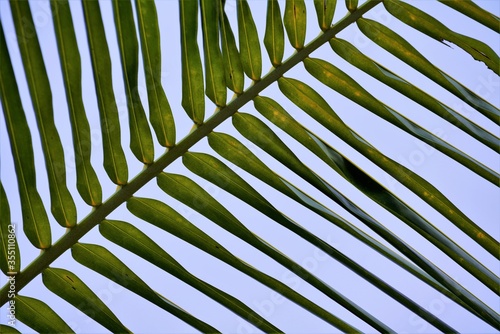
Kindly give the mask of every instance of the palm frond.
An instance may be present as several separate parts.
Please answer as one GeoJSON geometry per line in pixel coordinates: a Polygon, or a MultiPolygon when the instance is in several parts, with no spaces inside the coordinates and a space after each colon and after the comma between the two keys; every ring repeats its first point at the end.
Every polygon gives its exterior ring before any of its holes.
{"type": "MultiPolygon", "coordinates": [[[[347,332],[407,332],[414,324],[403,325],[368,302],[391,303],[427,326],[447,333],[468,330],[461,317],[483,331],[500,330],[498,261],[500,257],[499,234],[491,216],[481,221],[439,182],[403,162],[372,137],[392,134],[394,143],[411,140],[432,147],[446,162],[442,177],[458,171],[471,177],[479,188],[471,190],[457,178],[458,190],[472,197],[487,189],[498,196],[499,105],[463,81],[462,71],[473,64],[498,81],[499,69],[498,45],[469,31],[457,29],[441,16],[404,1],[269,0],[262,4],[245,0],[180,0],[176,2],[116,0],[112,2],[49,0],[44,13],[55,29],[42,33],[36,2],[11,0],[0,4],[0,95],[5,128],[0,128],[11,148],[2,152],[2,162],[13,172],[0,182],[0,269],[10,279],[0,290],[0,304],[15,309],[15,318],[36,332],[82,332],[69,315],[76,308],[96,328],[113,332],[145,331],[142,323],[137,324],[97,292],[95,276],[124,288],[124,301],[139,295],[155,319],[154,328],[163,332],[177,331],[153,311],[166,311],[189,329],[204,332],[235,332],[211,313],[217,303],[249,328],[270,332],[294,332],[294,320],[310,315],[307,325],[347,332]],[[253,287],[262,287],[299,307],[288,323],[274,316],[244,294],[253,287]],[[458,59],[452,75],[415,44],[415,38],[446,49],[458,59]],[[295,243],[323,252],[332,269],[326,276],[297,257],[295,243]],[[418,294],[419,287],[447,300],[460,317],[449,317],[429,308],[418,294]],[[437,115],[451,134],[445,137],[431,130],[424,117],[437,115]],[[176,291],[180,286],[192,289],[207,305],[188,303],[189,297],[176,291]],[[379,54],[375,54],[344,34],[353,31],[379,54]],[[421,81],[397,68],[395,60],[420,76],[421,81]],[[276,276],[276,267],[295,277],[293,282],[276,276]],[[445,42],[458,46],[468,59],[461,59],[445,42]],[[344,245],[333,244],[324,233],[337,235],[344,245]],[[404,190],[389,186],[386,178],[394,178],[404,190]],[[402,286],[397,274],[418,287],[402,286]],[[485,153],[486,159],[466,146],[470,144],[485,153]],[[353,284],[370,286],[359,294],[353,284]],[[307,283],[307,289],[298,289],[292,282],[307,283]],[[23,234],[14,222],[22,220],[23,234]],[[463,113],[466,103],[474,112],[463,113]],[[163,283],[173,277],[177,285],[163,283]]],[[[444,1],[433,6],[459,12],[457,20],[498,38],[499,17],[469,1],[444,1]]],[[[2,332],[17,332],[15,320],[0,326],[2,332]]]]}

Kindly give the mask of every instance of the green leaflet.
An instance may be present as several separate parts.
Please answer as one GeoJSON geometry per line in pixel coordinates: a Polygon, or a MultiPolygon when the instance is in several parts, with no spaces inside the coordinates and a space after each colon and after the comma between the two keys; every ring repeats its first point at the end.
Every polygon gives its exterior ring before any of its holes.
{"type": "Polygon", "coordinates": [[[0,183],[0,270],[7,276],[9,276],[18,273],[20,269],[21,257],[17,241],[16,233],[17,233],[16,229],[17,225],[11,223],[10,209],[7,197],[1,182],[0,183]]]}
{"type": "Polygon", "coordinates": [[[237,9],[238,29],[240,52],[241,60],[244,71],[248,77],[254,81],[260,81],[262,69],[262,64],[260,44],[256,26],[251,13],[247,0],[237,0],[237,9]]]}
{"type": "Polygon", "coordinates": [[[213,333],[218,331],[185,311],[153,290],[113,254],[103,247],[98,245],[77,243],[71,248],[72,255],[75,260],[81,264],[95,271],[135,293],[167,311],[200,331],[213,333]]]}
{"type": "Polygon", "coordinates": [[[198,1],[187,1],[179,0],[181,36],[182,72],[182,106],[190,118],[198,125],[203,123],[204,119],[205,108],[203,80],[203,70],[197,41],[198,21],[198,1]]]}
{"type": "Polygon", "coordinates": [[[426,276],[421,271],[399,255],[388,248],[349,222],[330,210],[277,175],[264,164],[250,151],[234,138],[226,134],[213,132],[209,136],[209,144],[215,151],[225,158],[248,172],[267,184],[291,198],[347,232],[384,256],[420,277],[426,276]]]}
{"type": "Polygon", "coordinates": [[[497,124],[500,122],[500,110],[488,103],[476,94],[436,67],[426,59],[409,43],[396,33],[379,23],[372,20],[362,18],[356,21],[359,28],[365,35],[377,44],[415,69],[440,85],[470,105],[497,124]]]}
{"type": "Polygon", "coordinates": [[[13,158],[15,167],[20,198],[23,221],[23,229],[28,239],[35,247],[43,249],[50,247],[51,243],[51,233],[49,221],[47,215],[36,186],[36,178],[31,133],[25,115],[20,97],[17,82],[13,70],[11,61],[7,47],[4,33],[2,25],[0,23],[0,95],[13,158]]]}
{"type": "Polygon", "coordinates": [[[383,323],[374,317],[337,291],[319,279],[310,272],[305,269],[249,230],[221,204],[206,192],[203,188],[193,181],[182,175],[161,173],[157,178],[158,184],[162,190],[174,198],[185,204],[203,215],[221,227],[254,247],[270,257],[297,275],[335,301],[356,315],[379,331],[386,332],[392,332],[392,330],[383,323]]]}
{"type": "Polygon", "coordinates": [[[171,147],[175,145],[176,130],[174,120],[171,109],[162,85],[161,54],[160,36],[156,9],[154,1],[142,0],[136,0],[137,19],[138,21],[144,67],[148,97],[150,121],[156,134],[158,142],[165,147],[171,147]]]}
{"type": "Polygon", "coordinates": [[[354,328],[288,287],[277,280],[261,272],[233,255],[221,245],[214,240],[188,221],[167,205],[159,201],[151,199],[134,197],[127,201],[127,207],[134,215],[172,234],[228,264],[281,294],[292,301],[336,327],[347,332],[359,332],[354,328]]]}
{"type": "Polygon", "coordinates": [[[383,3],[388,12],[403,22],[409,25],[423,33],[441,42],[445,40],[452,42],[467,52],[475,59],[483,62],[494,72],[500,76],[500,60],[497,54],[487,45],[480,41],[452,31],[443,24],[431,16],[407,3],[391,0],[385,0],[383,3]]]}
{"type": "Polygon", "coordinates": [[[16,295],[15,299],[9,302],[15,302],[16,318],[34,330],[41,333],[74,333],[72,329],[45,303],[36,299],[20,295],[16,295]]]}
{"type": "Polygon", "coordinates": [[[368,74],[398,91],[402,94],[420,104],[436,114],[464,131],[490,148],[496,151],[500,144],[500,139],[482,128],[452,109],[417,87],[411,84],[391,71],[366,56],[351,44],[344,40],[334,38],[330,40],[330,45],[335,52],[344,59],[368,74]]]}
{"type": "Polygon", "coordinates": [[[244,74],[239,52],[237,48],[235,38],[227,16],[222,7],[222,2],[219,17],[222,52],[222,56],[224,64],[225,81],[228,88],[238,95],[242,93],[244,88],[244,74]]]}
{"type": "Polygon", "coordinates": [[[139,50],[137,37],[135,29],[135,24],[130,0],[113,0],[114,17],[117,37],[119,44],[123,76],[127,99],[130,135],[130,146],[131,150],[138,160],[146,164],[151,164],[154,160],[154,147],[151,133],[138,91],[138,82],[139,50]]]}
{"type": "Polygon", "coordinates": [[[63,148],[54,121],[52,94],[41,51],[31,12],[28,2],[10,1],[11,9],[19,45],[32,102],[35,113],[47,170],[51,202],[51,212],[58,223],[64,227],[73,227],[76,223],[76,207],[66,184],[66,174],[63,148]]]}
{"type": "MultiPolygon", "coordinates": [[[[456,262],[495,292],[499,294],[500,279],[449,238],[395,196],[386,190],[369,176],[365,174],[357,173],[356,177],[361,179],[355,183],[348,179],[352,183],[357,184],[362,183],[361,189],[368,189],[366,194],[408,225],[449,256],[456,262]],[[369,190],[377,189],[375,194],[369,190]]],[[[237,113],[233,117],[233,124],[240,133],[298,175],[364,222],[366,215],[359,207],[340,192],[330,185],[301,162],[295,155],[266,124],[250,114],[237,113]]],[[[368,216],[369,221],[367,225],[376,224],[385,229],[383,225],[368,216]]]]}
{"type": "Polygon", "coordinates": [[[342,71],[328,62],[315,58],[307,58],[304,62],[306,70],[313,76],[324,84],[379,116],[389,122],[440,151],[482,177],[496,185],[500,180],[500,175],[494,171],[443,140],[397,112],[375,98],[360,85],[350,77],[342,71]]]}
{"type": "Polygon", "coordinates": [[[52,15],[57,42],[60,61],[63,75],[68,107],[70,116],[71,126],[75,156],[75,160],[77,183],[77,189],[82,198],[88,205],[97,206],[101,204],[102,200],[102,189],[93,166],[91,164],[91,140],[90,129],[83,102],[82,91],[82,78],[81,61],[72,20],[69,4],[67,0],[50,0],[52,15]]]}
{"type": "MultiPolygon", "coordinates": [[[[343,123],[320,95],[307,85],[297,80],[282,77],[278,82],[281,90],[290,100],[351,146],[394,177],[439,211],[440,208],[444,215],[460,219],[468,225],[469,221],[462,219],[463,214],[434,187],[415,173],[384,156],[343,123]]],[[[416,256],[413,260],[437,280],[474,309],[476,308],[483,318],[492,323],[499,324],[493,311],[486,306],[476,297],[452,280],[444,273],[426,259],[411,251],[407,256],[416,256]]],[[[496,256],[500,253],[494,250],[497,246],[495,240],[480,239],[493,250],[492,255],[496,256]]],[[[395,239],[403,248],[407,249],[407,245],[395,239]]]]}
{"type": "Polygon", "coordinates": [[[304,47],[306,31],[307,21],[306,8],[304,0],[288,0],[285,5],[285,9],[283,21],[290,43],[295,49],[299,50],[304,47]]]}
{"type": "Polygon", "coordinates": [[[264,44],[268,53],[271,62],[274,67],[281,65],[283,59],[284,51],[284,31],[280,8],[278,0],[268,0],[266,22],[266,27],[264,39],[264,44]]]}
{"type": "Polygon", "coordinates": [[[336,5],[337,0],[314,0],[314,4],[318,20],[318,24],[323,31],[328,30],[331,26],[333,19],[335,11],[336,5]]]}
{"type": "Polygon", "coordinates": [[[451,202],[432,185],[415,173],[383,155],[343,123],[322,97],[311,88],[305,84],[297,80],[286,78],[281,78],[278,82],[281,90],[289,99],[334,133],[351,146],[394,177],[396,179],[411,190],[481,245],[493,255],[498,258],[500,254],[499,246],[497,241],[485,232],[465,215],[451,202]]]}
{"type": "Polygon", "coordinates": [[[54,268],[49,267],[42,272],[42,279],[45,286],[51,291],[96,321],[109,330],[114,333],[131,333],[119,320],[112,312],[97,296],[90,288],[75,275],[71,272],[64,269],[54,268]]]}
{"type": "Polygon", "coordinates": [[[352,13],[352,12],[356,11],[356,10],[358,6],[358,0],[345,0],[346,7],[348,10],[348,11],[352,13]]]}
{"type": "MultiPolygon", "coordinates": [[[[188,152],[183,157],[183,163],[189,170],[232,194],[283,226],[290,230],[320,249],[333,258],[337,260],[398,301],[403,305],[445,332],[456,332],[451,328],[443,323],[437,318],[422,308],[395,289],[357,263],[280,212],[270,203],[236,173],[216,158],[204,153],[196,153],[188,152]]],[[[449,296],[454,297],[448,290],[442,288],[443,292],[448,294],[449,296]]]]}
{"type": "Polygon", "coordinates": [[[113,242],[139,256],[176,277],[191,286],[210,297],[240,316],[244,319],[249,321],[262,330],[268,332],[282,332],[247,306],[237,299],[213,286],[203,281],[190,273],[158,245],[140,230],[129,223],[118,221],[105,220],[99,226],[99,230],[104,237],[113,242]]]}
{"type": "Polygon", "coordinates": [[[22,334],[19,331],[14,328],[13,327],[1,324],[0,325],[0,333],[9,334],[22,334]]]}
{"type": "Polygon", "coordinates": [[[200,0],[202,24],[203,39],[206,80],[206,95],[219,107],[223,107],[226,105],[227,91],[226,93],[225,73],[222,56],[219,44],[219,30],[220,8],[222,0],[200,0]]]}
{"type": "Polygon", "coordinates": [[[128,169],[126,159],[121,144],[120,126],[117,107],[114,95],[111,71],[111,61],[100,10],[100,4],[96,1],[85,1],[82,2],[89,47],[91,55],[95,86],[101,121],[101,127],[104,156],[104,167],[111,181],[118,185],[126,185],[128,177],[128,169]]]}
{"type": "Polygon", "coordinates": [[[483,9],[471,1],[455,0],[438,0],[443,4],[448,6],[460,12],[466,16],[470,18],[475,20],[480,23],[496,32],[499,32],[500,20],[498,17],[491,13],[483,9]]]}

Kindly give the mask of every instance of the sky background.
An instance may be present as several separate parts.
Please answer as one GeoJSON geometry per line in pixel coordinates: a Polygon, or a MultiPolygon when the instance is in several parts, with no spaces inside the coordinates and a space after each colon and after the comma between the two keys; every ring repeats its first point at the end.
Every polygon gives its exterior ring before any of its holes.
{"type": "MultiPolygon", "coordinates": [[[[499,189],[458,164],[319,83],[299,65],[286,75],[306,82],[319,91],[346,123],[385,154],[414,171],[432,183],[468,216],[496,238],[500,238],[498,207],[500,196],[499,189]]],[[[178,161],[167,168],[167,172],[184,174],[198,182],[251,230],[400,333],[432,333],[436,330],[333,259],[233,197],[193,174],[178,161]]],[[[332,333],[334,328],[250,278],[184,242],[136,218],[123,205],[107,218],[128,221],[147,234],[192,273],[240,299],[285,332],[332,333]]],[[[373,272],[461,332],[476,333],[493,333],[493,329],[330,223],[282,196],[266,185],[227,162],[279,209],[299,223],[373,272]]],[[[101,244],[114,253],[154,289],[180,306],[223,332],[251,333],[259,330],[218,304],[170,275],[106,240],[95,228],[80,242],[101,244]]],[[[270,125],[304,162],[387,227],[410,244],[496,311],[500,311],[499,298],[396,218],[375,204],[274,126],[270,125]]],[[[151,182],[135,195],[162,200],[243,260],[281,281],[364,332],[374,332],[371,328],[280,265],[242,242],[196,212],[171,198],[151,182]]],[[[146,333],[189,333],[195,331],[191,327],[136,295],[80,265],[66,252],[53,265],[73,272],[98,294],[129,329],[146,333]]],[[[457,47],[441,44],[413,30],[388,14],[381,4],[365,16],[385,24],[404,37],[433,63],[495,105],[499,106],[500,81],[496,75],[457,47]]],[[[500,165],[498,154],[488,149],[425,109],[349,65],[325,45],[313,53],[313,57],[324,58],[345,71],[383,102],[422,125],[498,172],[500,165]]],[[[497,261],[467,238],[442,216],[381,170],[319,125],[282,96],[274,83],[261,94],[275,98],[293,116],[382,183],[497,274],[500,268],[497,261]]],[[[52,89],[55,119],[65,151],[67,182],[78,209],[79,221],[91,211],[75,190],[76,177],[67,106],[48,1],[37,0],[30,3],[52,89]]],[[[188,134],[192,124],[181,107],[178,2],[173,0],[156,1],[159,18],[163,57],[162,82],[176,119],[177,140],[188,134]]],[[[368,40],[352,25],[337,36],[349,41],[366,54],[498,136],[498,127],[452,95],[368,40]]],[[[105,200],[117,188],[107,177],[102,166],[101,133],[81,4],[71,0],[71,8],[82,60],[84,99],[92,134],[92,161],[100,179],[105,200]]],[[[16,222],[23,268],[39,254],[21,232],[21,213],[8,138],[2,113],[0,124],[0,142],[1,180],[9,198],[12,221],[16,222]]],[[[128,117],[110,1],[101,1],[101,7],[113,65],[113,80],[122,129],[122,142],[129,165],[129,177],[136,175],[143,168],[128,149],[128,117]]],[[[434,1],[416,1],[411,3],[437,18],[453,30],[481,40],[499,52],[500,41],[496,33],[434,1]]],[[[45,300],[77,333],[105,333],[104,328],[46,289],[38,276],[20,294],[45,300]]],[[[227,121],[216,131],[229,133],[240,140],[281,175],[368,233],[380,239],[360,222],[245,139],[227,121]]],[[[9,6],[6,0],[0,0],[0,15],[30,128],[37,128],[16,42],[9,6]]],[[[38,132],[32,131],[39,190],[48,188],[38,132]]],[[[251,4],[261,40],[264,36],[266,0],[252,0],[251,4]]],[[[319,35],[312,1],[306,1],[308,10],[307,42],[319,35]]],[[[497,1],[477,1],[484,8],[499,16],[500,5],[497,1]]],[[[235,0],[226,0],[226,9],[235,30],[236,6],[235,0]]],[[[338,1],[334,23],[346,14],[344,1],[338,1]]],[[[65,232],[55,221],[51,220],[54,242],[65,232]]],[[[191,151],[213,153],[206,141],[202,140],[191,151]]],[[[263,75],[272,68],[263,47],[263,75]]],[[[144,108],[147,104],[143,73],[139,73],[144,108]]],[[[240,110],[261,118],[250,103],[240,110]]],[[[50,207],[48,191],[41,194],[46,207],[50,207]]],[[[24,333],[31,330],[18,321],[16,328],[24,333]]],[[[2,307],[0,323],[6,323],[6,308],[2,307]]],[[[164,152],[158,144],[155,148],[156,158],[164,152]]],[[[214,111],[207,98],[207,117],[214,111]]],[[[285,59],[294,51],[287,45],[285,59]]]]}

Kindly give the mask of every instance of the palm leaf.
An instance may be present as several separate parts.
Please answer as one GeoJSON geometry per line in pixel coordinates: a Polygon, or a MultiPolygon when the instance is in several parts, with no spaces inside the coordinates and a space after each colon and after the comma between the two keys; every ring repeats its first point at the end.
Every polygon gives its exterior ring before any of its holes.
{"type": "MultiPolygon", "coordinates": [[[[122,298],[129,300],[139,295],[156,321],[151,325],[162,331],[177,331],[163,320],[165,310],[178,320],[175,326],[207,332],[235,332],[222,316],[207,316],[212,310],[176,290],[187,285],[238,320],[241,326],[253,326],[265,332],[295,331],[299,325],[348,332],[385,332],[416,331],[410,324],[405,327],[367,302],[396,303],[424,325],[445,332],[467,331],[467,324],[429,309],[417,291],[397,282],[392,271],[449,302],[455,312],[482,331],[500,330],[497,301],[500,280],[495,272],[500,255],[497,232],[487,222],[479,220],[440,183],[416,168],[402,163],[363,128],[364,120],[351,118],[367,110],[385,120],[369,126],[377,136],[386,132],[435,147],[448,164],[442,175],[464,172],[477,182],[478,189],[456,188],[467,194],[498,191],[499,169],[487,157],[498,160],[498,106],[459,79],[461,70],[476,60],[488,76],[498,77],[498,59],[493,43],[472,32],[453,30],[446,19],[418,5],[397,1],[347,1],[340,7],[335,1],[235,2],[198,0],[173,2],[129,0],[106,2],[53,0],[41,12],[36,2],[1,2],[0,49],[0,96],[9,150],[2,151],[2,165],[13,173],[0,182],[0,269],[10,280],[0,291],[0,304],[15,305],[17,320],[37,332],[70,332],[82,329],[68,320],[75,307],[81,316],[96,320],[89,331],[129,332],[146,330],[98,294],[95,277],[124,287],[122,298]],[[448,40],[473,57],[462,61],[452,77],[412,45],[411,38],[421,38],[438,47],[448,40]],[[378,45],[456,97],[444,96],[380,59],[349,37],[336,36],[353,31],[371,46],[378,45]],[[327,262],[334,275],[325,275],[295,255],[302,242],[342,265],[327,262]],[[417,108],[423,114],[429,111],[442,118],[450,132],[446,139],[428,130],[430,125],[407,110],[417,108]],[[246,297],[246,285],[276,294],[266,306],[246,297]],[[298,305],[284,323],[274,315],[278,297],[298,305]],[[55,27],[48,35],[41,31],[42,13],[55,27]],[[477,113],[466,115],[449,101],[470,105],[477,113]],[[351,287],[367,283],[377,289],[363,291],[361,299],[351,287]],[[407,193],[388,185],[384,178],[392,177],[406,187],[407,193]],[[184,283],[164,284],[165,271],[184,283]],[[119,101],[126,101],[128,121],[120,115],[119,101]],[[394,27],[399,20],[415,29],[416,33],[394,27]],[[470,143],[487,154],[485,159],[466,147],[470,143]],[[277,269],[294,276],[292,281],[277,277],[277,269]],[[400,97],[410,98],[412,104],[398,105],[400,97]],[[381,12],[391,20],[371,20],[381,12]],[[333,244],[327,235],[342,239],[342,244],[333,244]],[[29,243],[43,251],[36,257],[29,243]],[[465,145],[454,139],[456,128],[465,145]],[[239,280],[226,283],[235,272],[239,280]],[[52,37],[55,52],[47,46],[52,37]],[[156,146],[168,148],[155,154],[156,146]],[[307,283],[307,290],[293,283],[307,283]],[[33,292],[37,283],[46,287],[33,292]],[[227,100],[228,89],[236,94],[227,100]],[[346,15],[334,20],[334,13],[346,15]]],[[[460,12],[460,20],[475,19],[481,32],[498,33],[498,16],[472,3],[453,1],[443,3],[460,12]]],[[[2,332],[16,332],[17,322],[0,325],[2,332]]]]}

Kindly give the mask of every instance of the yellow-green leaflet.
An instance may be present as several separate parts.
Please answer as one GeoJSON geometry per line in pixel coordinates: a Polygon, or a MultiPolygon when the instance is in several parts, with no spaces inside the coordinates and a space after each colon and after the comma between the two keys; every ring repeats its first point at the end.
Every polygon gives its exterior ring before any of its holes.
{"type": "Polygon", "coordinates": [[[45,286],[51,291],[96,321],[109,330],[114,333],[130,333],[130,330],[127,329],[104,303],[90,288],[73,273],[67,270],[58,268],[51,268],[49,267],[42,272],[42,279],[45,286]]]}
{"type": "Polygon", "coordinates": [[[117,39],[119,43],[123,77],[127,100],[130,137],[130,148],[132,152],[138,160],[146,164],[151,164],[154,160],[154,147],[151,132],[139,94],[138,83],[139,49],[132,8],[130,0],[113,0],[113,8],[117,39]]]}
{"type": "Polygon", "coordinates": [[[306,31],[307,19],[306,8],[304,0],[288,0],[286,2],[284,16],[283,20],[285,28],[286,29],[290,44],[296,49],[299,50],[304,47],[306,31]]]}
{"type": "Polygon", "coordinates": [[[247,0],[237,0],[237,8],[238,30],[241,60],[244,71],[249,78],[255,81],[261,80],[262,64],[260,44],[256,26],[251,13],[247,0]]]}
{"type": "Polygon", "coordinates": [[[347,6],[348,11],[352,13],[353,12],[357,9],[358,5],[358,0],[345,0],[346,8],[347,6]]]}
{"type": "Polygon", "coordinates": [[[132,225],[123,221],[105,220],[99,226],[100,233],[109,240],[137,255],[169,273],[218,302],[265,332],[271,332],[275,333],[281,331],[263,318],[239,300],[198,278],[189,272],[183,267],[163,249],[140,230],[132,225]]]}
{"type": "Polygon", "coordinates": [[[435,66],[431,63],[423,56],[408,42],[395,32],[383,25],[375,21],[363,18],[356,21],[359,28],[363,33],[374,42],[415,69],[440,85],[458,97],[497,124],[500,123],[500,110],[483,99],[475,93],[435,66]]]}
{"type": "Polygon", "coordinates": [[[500,18],[476,5],[473,1],[455,0],[437,0],[445,5],[450,7],[473,19],[494,31],[497,32],[499,31],[500,22],[500,18]]]}
{"type": "Polygon", "coordinates": [[[274,67],[278,66],[282,63],[284,52],[284,31],[280,8],[278,0],[268,0],[266,22],[266,27],[264,39],[264,44],[268,53],[271,62],[274,67]]]}
{"type": "Polygon", "coordinates": [[[182,106],[190,118],[197,124],[202,124],[204,120],[205,110],[205,99],[203,81],[203,70],[197,41],[198,21],[198,1],[187,1],[179,0],[181,35],[182,74],[182,106]]]}
{"type": "Polygon", "coordinates": [[[74,333],[72,329],[60,318],[58,314],[54,311],[45,303],[39,300],[26,296],[16,295],[15,300],[14,298],[15,304],[16,318],[37,332],[42,333],[74,333]]]}
{"type": "Polygon", "coordinates": [[[20,271],[21,256],[17,240],[17,224],[11,222],[10,209],[7,197],[5,191],[1,182],[0,183],[0,269],[7,277],[20,271]]]}
{"type": "Polygon", "coordinates": [[[44,249],[51,246],[51,230],[47,214],[36,187],[36,177],[31,132],[28,125],[22,104],[8,49],[7,48],[5,37],[2,25],[0,23],[0,97],[7,130],[9,137],[12,155],[15,167],[20,198],[24,232],[29,241],[36,247],[44,249]]]}
{"type": "Polygon", "coordinates": [[[200,331],[214,333],[218,331],[185,311],[178,306],[156,292],[152,289],[128,267],[107,249],[101,246],[90,244],[77,243],[71,248],[71,252],[74,259],[81,264],[93,270],[153,303],[179,318],[200,331]]]}
{"type": "Polygon", "coordinates": [[[18,39],[18,43],[23,63],[26,69],[25,73],[38,126],[49,184],[51,208],[51,212],[58,223],[64,227],[73,227],[76,223],[76,207],[72,197],[66,185],[66,169],[62,144],[54,122],[54,115],[51,89],[40,47],[34,24],[29,4],[25,1],[10,1],[13,19],[18,39]]]}
{"type": "Polygon", "coordinates": [[[318,24],[323,31],[329,29],[332,23],[334,15],[337,2],[336,0],[314,0],[314,4],[318,20],[318,24]]]}
{"type": "Polygon", "coordinates": [[[82,3],[88,40],[88,43],[90,47],[95,86],[101,120],[101,128],[104,157],[104,167],[108,175],[112,182],[118,185],[125,185],[128,180],[128,169],[126,159],[121,144],[120,125],[113,87],[111,69],[111,61],[100,9],[100,4],[96,1],[83,1],[82,3]]]}
{"type": "Polygon", "coordinates": [[[244,74],[239,52],[237,48],[235,38],[226,13],[221,9],[221,14],[219,17],[222,52],[222,56],[224,64],[225,81],[228,88],[237,94],[241,94],[244,89],[244,74]]]}
{"type": "Polygon", "coordinates": [[[493,49],[484,43],[476,39],[454,32],[443,24],[431,16],[415,7],[405,2],[390,0],[385,0],[383,3],[386,9],[394,16],[403,22],[409,25],[423,33],[441,42],[446,40],[455,44],[471,55],[475,59],[484,62],[495,74],[500,75],[500,59],[493,49]]]}
{"type": "Polygon", "coordinates": [[[91,164],[91,150],[92,144],[89,123],[86,114],[83,102],[82,89],[82,76],[81,61],[68,0],[51,0],[52,15],[64,82],[73,138],[73,144],[75,155],[75,163],[77,182],[77,188],[80,195],[87,204],[93,206],[98,206],[102,201],[102,189],[93,166],[91,164]]]}
{"type": "Polygon", "coordinates": [[[227,94],[226,90],[225,73],[221,51],[219,44],[219,37],[220,4],[221,0],[200,0],[201,8],[202,27],[205,67],[206,93],[207,97],[219,107],[224,107],[226,103],[227,94]]]}
{"type": "Polygon", "coordinates": [[[175,146],[176,132],[174,120],[171,109],[162,85],[161,53],[160,36],[157,13],[154,1],[144,0],[136,0],[137,20],[138,21],[141,46],[148,97],[150,121],[156,134],[157,139],[160,144],[165,147],[175,146]]]}

